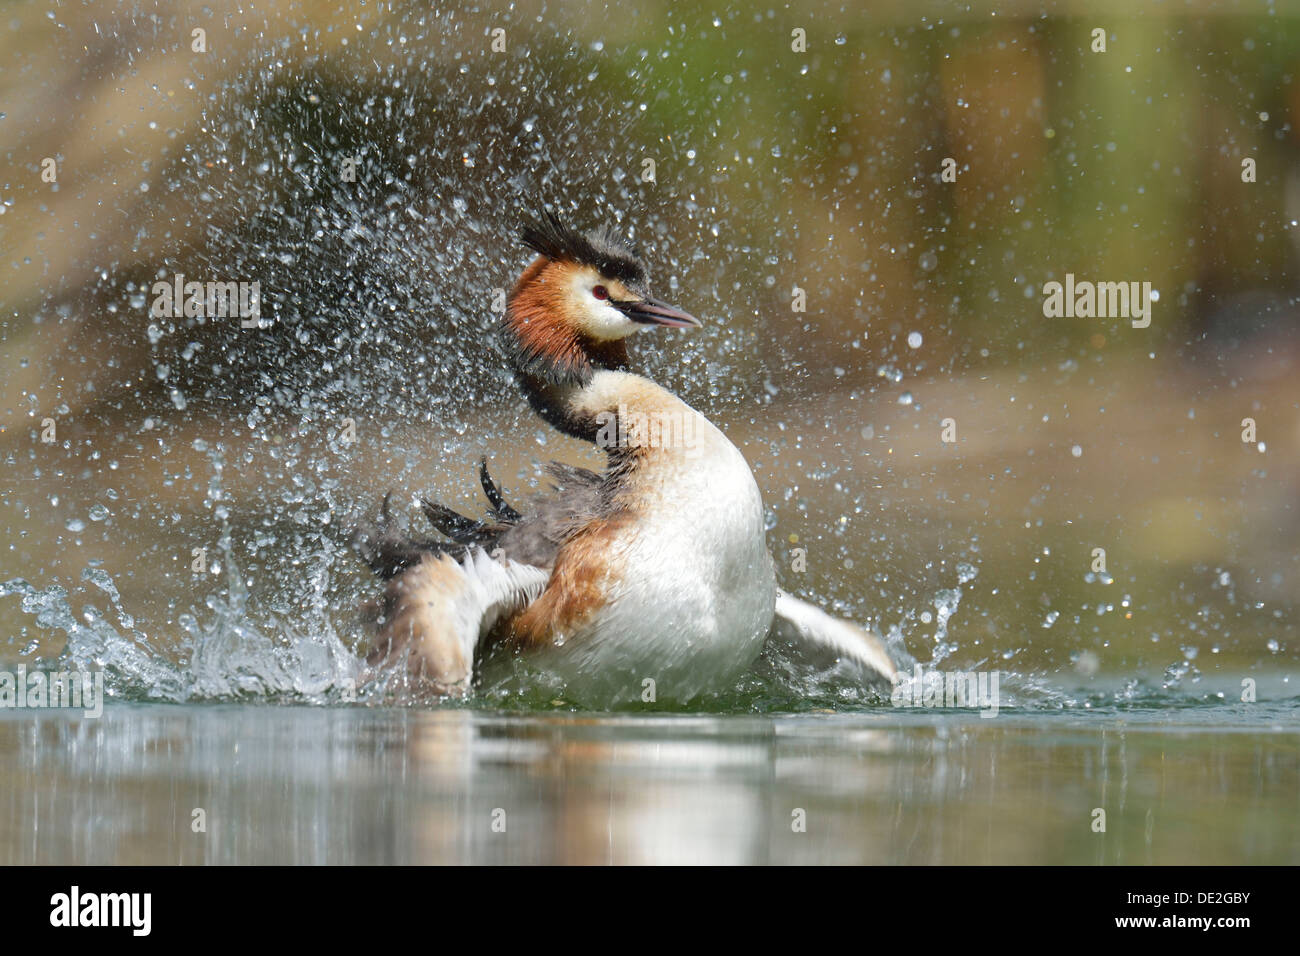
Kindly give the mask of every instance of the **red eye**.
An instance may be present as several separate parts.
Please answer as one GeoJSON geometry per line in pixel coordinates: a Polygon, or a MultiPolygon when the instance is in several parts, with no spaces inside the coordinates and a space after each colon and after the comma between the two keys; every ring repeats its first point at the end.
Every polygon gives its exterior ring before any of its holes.
{"type": "Polygon", "coordinates": [[[602,285],[597,285],[592,288],[592,293],[595,298],[602,300],[608,299],[609,295],[608,290],[602,285]]]}

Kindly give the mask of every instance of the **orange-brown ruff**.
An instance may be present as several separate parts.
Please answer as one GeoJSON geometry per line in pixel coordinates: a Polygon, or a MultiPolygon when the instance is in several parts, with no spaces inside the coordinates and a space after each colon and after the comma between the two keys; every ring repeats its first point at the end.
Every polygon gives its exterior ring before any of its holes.
{"type": "Polygon", "coordinates": [[[360,529],[357,546],[374,569],[389,580],[370,663],[384,667],[402,658],[417,690],[433,694],[467,694],[485,653],[523,655],[576,702],[602,707],[647,700],[685,702],[728,687],[755,661],[776,620],[791,636],[854,658],[875,678],[893,679],[894,667],[875,636],[778,591],[766,542],[761,498],[749,466],[736,448],[704,416],[652,381],[630,371],[625,339],[645,327],[698,325],[691,316],[650,296],[642,261],[609,233],[575,233],[550,215],[524,228],[522,240],[538,253],[513,287],[502,329],[521,386],[538,415],[566,434],[602,446],[610,462],[604,473],[552,465],[556,488],[521,514],[507,504],[484,468],[480,476],[493,512],[477,521],[425,500],[424,514],[450,541],[422,540],[402,532],[390,520],[360,529]]]}
{"type": "Polygon", "coordinates": [[[573,268],[570,263],[556,262],[539,255],[526,269],[513,288],[506,317],[507,333],[515,338],[517,354],[533,358],[538,366],[552,369],[557,376],[576,376],[591,370],[597,362],[611,368],[626,367],[627,349],[623,339],[601,342],[593,339],[565,320],[564,291],[573,268]]]}

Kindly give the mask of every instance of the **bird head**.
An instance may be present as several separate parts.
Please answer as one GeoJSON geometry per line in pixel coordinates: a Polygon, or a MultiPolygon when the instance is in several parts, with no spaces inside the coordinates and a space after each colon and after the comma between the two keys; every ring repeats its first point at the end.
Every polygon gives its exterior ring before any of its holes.
{"type": "Polygon", "coordinates": [[[611,229],[582,233],[566,226],[555,214],[548,211],[539,219],[525,223],[520,232],[521,242],[538,254],[517,281],[507,303],[506,328],[515,341],[515,364],[523,371],[554,381],[587,375],[595,367],[620,367],[627,362],[623,340],[635,332],[654,327],[698,327],[700,323],[691,315],[650,295],[644,261],[611,229]]]}

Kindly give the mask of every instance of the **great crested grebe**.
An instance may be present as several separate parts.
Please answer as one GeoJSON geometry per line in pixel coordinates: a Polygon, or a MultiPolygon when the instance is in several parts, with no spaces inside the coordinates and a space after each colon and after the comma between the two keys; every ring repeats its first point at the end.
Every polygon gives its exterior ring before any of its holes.
{"type": "Polygon", "coordinates": [[[416,688],[433,695],[466,695],[473,681],[476,656],[493,649],[511,651],[562,680],[568,698],[594,707],[648,699],[685,702],[728,687],[756,660],[775,625],[794,640],[817,645],[861,663],[873,681],[893,682],[896,669],[877,636],[778,590],[767,545],[761,496],[746,460],[715,426],[669,391],[629,369],[626,337],[651,326],[698,327],[697,319],[650,296],[644,264],[612,231],[581,234],[550,213],[521,229],[522,242],[538,254],[512,288],[502,326],[517,378],[535,411],[560,432],[600,446],[609,456],[604,473],[552,463],[554,490],[522,514],[509,506],[482,464],[481,481],[492,507],[488,518],[474,521],[426,499],[425,515],[450,541],[419,540],[395,527],[385,500],[382,524],[361,527],[355,547],[377,573],[388,581],[370,664],[385,666],[403,657],[416,688]]]}

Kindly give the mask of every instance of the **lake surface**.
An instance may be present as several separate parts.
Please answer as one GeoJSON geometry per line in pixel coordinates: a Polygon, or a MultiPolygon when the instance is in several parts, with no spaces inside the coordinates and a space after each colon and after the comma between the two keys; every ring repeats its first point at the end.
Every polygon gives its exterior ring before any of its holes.
{"type": "Polygon", "coordinates": [[[859,707],[850,712],[747,715],[516,713],[463,709],[109,703],[101,719],[83,719],[66,711],[0,711],[0,862],[11,864],[521,863],[1300,864],[1300,740],[1295,697],[1249,704],[1197,700],[1103,703],[1109,693],[1066,706],[1006,709],[990,720],[969,711],[859,707]],[[1094,809],[1106,810],[1106,832],[1093,830],[1094,809]],[[196,809],[202,809],[207,832],[195,832],[196,809]]]}

